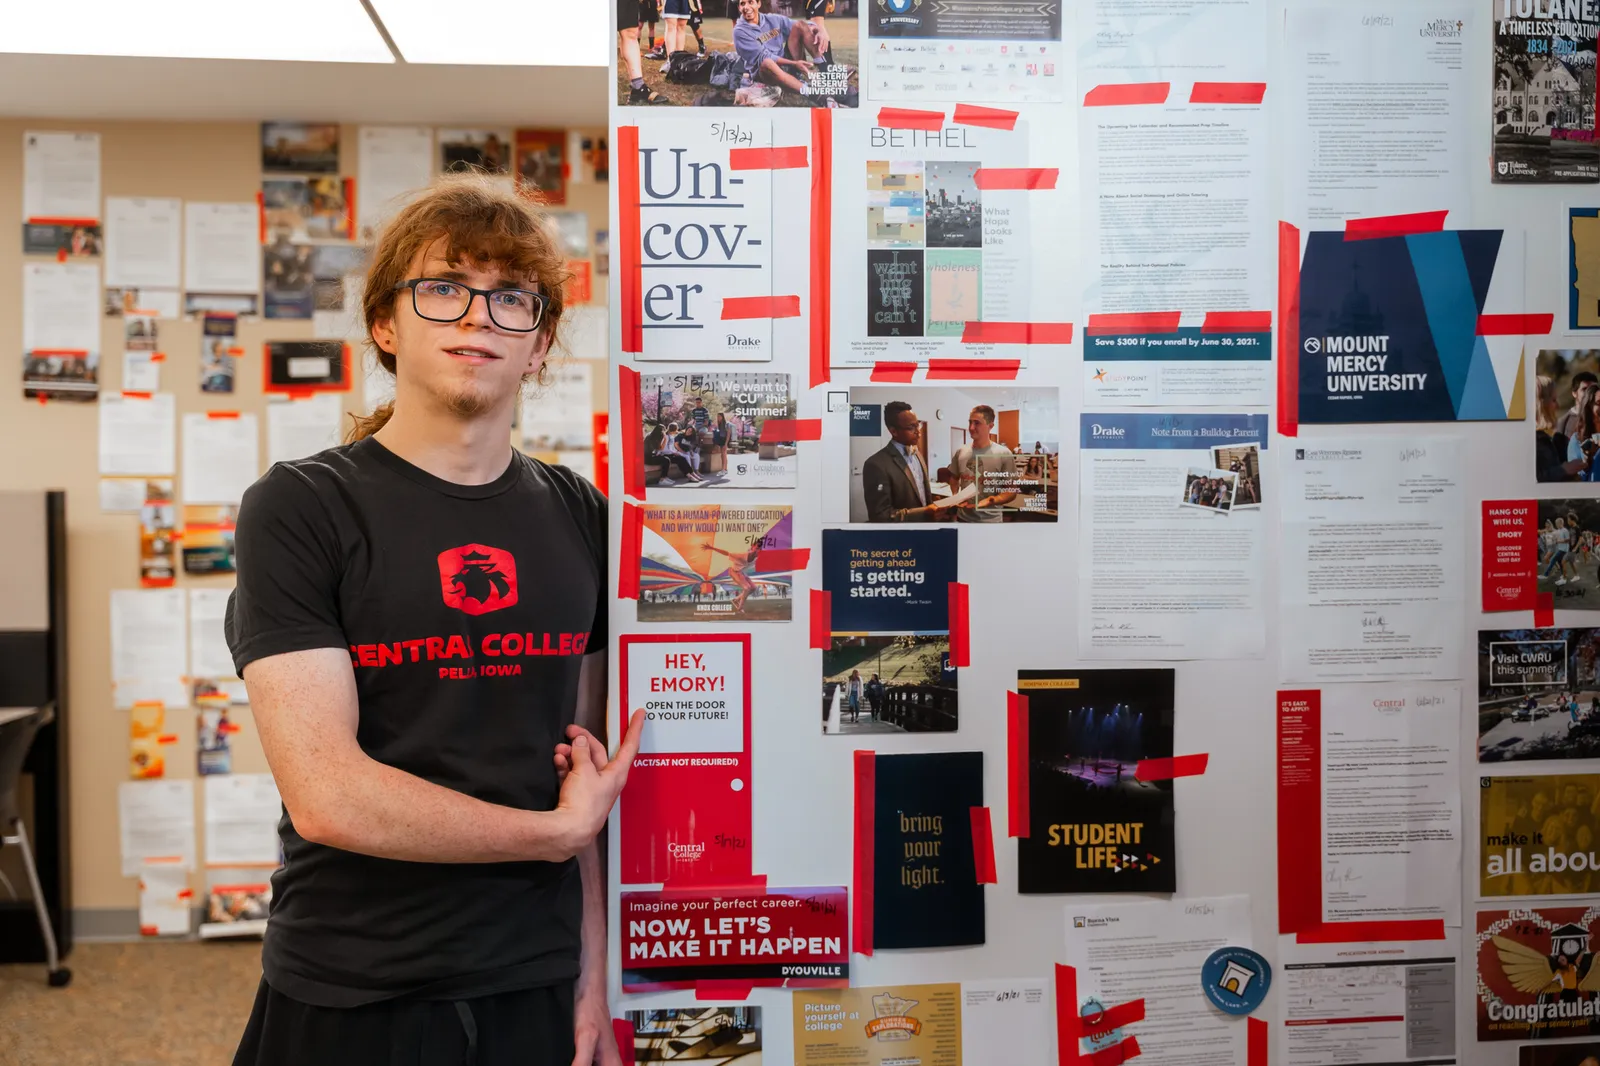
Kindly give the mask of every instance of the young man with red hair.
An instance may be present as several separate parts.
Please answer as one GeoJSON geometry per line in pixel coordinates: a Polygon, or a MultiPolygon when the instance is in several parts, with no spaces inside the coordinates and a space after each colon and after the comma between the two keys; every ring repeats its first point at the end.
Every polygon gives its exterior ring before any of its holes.
{"type": "Polygon", "coordinates": [[[228,606],[227,635],[285,811],[279,827],[285,863],[275,875],[260,987],[235,1066],[377,1066],[398,1061],[553,1066],[618,1063],[606,993],[605,886],[596,842],[637,749],[643,714],[635,716],[613,760],[605,756],[606,512],[604,496],[580,477],[512,450],[511,417],[526,379],[539,377],[562,321],[563,258],[547,219],[528,201],[478,175],[444,178],[398,214],[379,238],[367,277],[364,316],[381,364],[396,376],[394,402],[357,421],[350,444],[274,467],[245,494],[237,526],[237,586],[228,606]]]}

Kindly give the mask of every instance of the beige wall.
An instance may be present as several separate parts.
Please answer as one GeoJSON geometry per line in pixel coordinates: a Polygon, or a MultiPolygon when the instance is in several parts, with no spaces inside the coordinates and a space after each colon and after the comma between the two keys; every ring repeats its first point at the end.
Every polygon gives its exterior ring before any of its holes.
{"type": "MultiPolygon", "coordinates": [[[[9,234],[0,228],[0,369],[0,469],[0,488],[63,489],[67,491],[71,710],[70,726],[73,899],[75,908],[127,908],[137,906],[136,881],[121,876],[116,785],[128,776],[127,714],[113,710],[109,663],[109,591],[138,587],[138,520],[134,515],[100,513],[98,505],[97,404],[25,402],[21,382],[21,262],[22,139],[24,130],[89,130],[101,133],[103,196],[175,197],[198,201],[253,201],[260,186],[259,127],[254,123],[69,122],[0,120],[0,217],[10,214],[9,234]]],[[[266,456],[260,347],[265,340],[310,338],[310,322],[241,320],[238,342],[243,348],[234,395],[202,394],[198,388],[199,321],[161,320],[158,346],[168,355],[161,372],[161,391],[175,393],[178,413],[235,409],[261,412],[262,456],[266,456]]],[[[165,750],[169,777],[195,777],[195,714],[181,709],[168,712],[168,727],[180,740],[165,750]]],[[[121,319],[103,320],[100,388],[107,393],[121,388],[121,319]]],[[[592,231],[607,225],[606,185],[592,182],[569,186],[567,209],[587,211],[592,231]]],[[[235,773],[266,770],[250,714],[243,713],[233,741],[235,773]]],[[[355,126],[343,127],[341,172],[356,177],[355,126]]],[[[595,410],[606,408],[604,353],[593,373],[595,410]]],[[[230,586],[232,577],[179,576],[180,587],[230,586]]],[[[346,396],[347,410],[361,406],[359,368],[354,391],[346,396]]],[[[595,276],[594,301],[606,300],[606,278],[595,276]]],[[[204,889],[202,873],[191,878],[198,895],[204,889]]],[[[196,810],[203,857],[203,819],[196,810]]]]}

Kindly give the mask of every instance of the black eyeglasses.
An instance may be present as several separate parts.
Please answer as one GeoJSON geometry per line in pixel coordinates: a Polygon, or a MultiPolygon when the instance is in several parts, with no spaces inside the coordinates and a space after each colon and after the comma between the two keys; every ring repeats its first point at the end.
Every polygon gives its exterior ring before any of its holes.
{"type": "Polygon", "coordinates": [[[475,296],[483,295],[492,322],[501,329],[513,332],[529,332],[538,328],[548,301],[545,296],[529,290],[518,288],[477,289],[452,280],[440,278],[418,278],[405,281],[395,286],[395,291],[411,289],[413,307],[418,316],[431,321],[442,322],[456,322],[466,315],[475,296]]]}

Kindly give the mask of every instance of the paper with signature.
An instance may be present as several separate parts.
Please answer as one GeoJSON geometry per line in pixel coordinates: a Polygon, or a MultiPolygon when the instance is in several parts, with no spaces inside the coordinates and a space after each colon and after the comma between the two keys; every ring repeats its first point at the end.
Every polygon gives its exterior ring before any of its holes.
{"type": "Polygon", "coordinates": [[[1451,927],[1461,923],[1459,743],[1460,688],[1454,684],[1394,684],[1326,687],[1321,692],[1322,848],[1323,864],[1322,921],[1334,922],[1441,919],[1451,927]]]}
{"type": "Polygon", "coordinates": [[[1410,436],[1298,442],[1282,463],[1281,666],[1283,680],[1300,682],[1460,678],[1465,600],[1465,538],[1468,527],[1461,474],[1459,437],[1410,436]]]}
{"type": "MultiPolygon", "coordinates": [[[[1066,904],[1066,963],[1077,969],[1077,1009],[1093,1011],[1143,999],[1145,1018],[1112,1035],[1137,1037],[1140,1066],[1234,1066],[1246,1058],[1246,1020],[1229,1016],[1211,1006],[1202,990],[1201,971],[1208,956],[1221,946],[1251,947],[1250,901],[1246,895],[1103,905],[1066,904]]],[[[1106,1044],[1084,1040],[1081,1055],[1102,1049],[1106,1044]]]]}

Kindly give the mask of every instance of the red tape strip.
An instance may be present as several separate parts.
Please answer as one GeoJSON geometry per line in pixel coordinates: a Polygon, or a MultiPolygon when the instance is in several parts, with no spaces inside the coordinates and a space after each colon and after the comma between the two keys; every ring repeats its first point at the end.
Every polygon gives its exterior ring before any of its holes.
{"type": "Polygon", "coordinates": [[[1130,334],[1162,334],[1176,332],[1180,327],[1181,311],[1116,314],[1090,314],[1085,331],[1087,335],[1130,334]]]}
{"type": "Polygon", "coordinates": [[[640,374],[629,366],[619,366],[619,396],[621,411],[620,425],[624,490],[626,495],[641,501],[646,499],[646,484],[642,451],[643,427],[640,393],[640,374]]]}
{"type": "Polygon", "coordinates": [[[1270,331],[1272,324],[1272,313],[1268,311],[1232,311],[1230,312],[1207,312],[1201,328],[1201,333],[1263,332],[1270,331]]]}
{"type": "Polygon", "coordinates": [[[996,191],[1018,190],[1027,191],[1056,189],[1059,173],[1058,168],[998,168],[980,167],[974,173],[974,183],[979,190],[996,191]]]}
{"type": "Polygon", "coordinates": [[[881,361],[874,364],[869,380],[874,382],[895,383],[910,383],[919,364],[912,362],[881,361]]]}
{"type": "Polygon", "coordinates": [[[966,322],[961,339],[964,343],[1054,344],[1064,345],[1072,343],[1073,324],[1069,322],[1058,323],[1006,322],[966,322]]]}
{"type": "Polygon", "coordinates": [[[1020,369],[1020,359],[1007,360],[993,359],[945,359],[929,358],[925,380],[1015,380],[1020,369]]]}
{"type": "Polygon", "coordinates": [[[637,1066],[634,1042],[635,1038],[635,1029],[632,1023],[624,1018],[612,1018],[612,1034],[617,1046],[619,1056],[622,1066],[637,1066]]]}
{"type": "Polygon", "coordinates": [[[259,243],[265,245],[268,241],[268,228],[264,204],[264,192],[257,190],[255,197],[258,208],[259,243]]]}
{"type": "Polygon", "coordinates": [[[1008,690],[1007,695],[1007,749],[1008,837],[1023,839],[1030,837],[1029,729],[1028,716],[1028,697],[1008,690]]]}
{"type": "Polygon", "coordinates": [[[1145,1002],[1142,998],[1124,1003],[1104,1010],[1097,1015],[1081,1016],[1081,1036],[1096,1036],[1144,1020],[1145,1016],[1145,1002]]]}
{"type": "Polygon", "coordinates": [[[1344,241],[1383,238],[1442,231],[1448,210],[1435,211],[1347,220],[1344,233],[1344,241]]]}
{"type": "Polygon", "coordinates": [[[855,812],[853,893],[851,898],[853,951],[863,955],[872,955],[874,942],[873,915],[874,908],[875,788],[875,751],[858,749],[854,754],[855,812]]]}
{"type": "Polygon", "coordinates": [[[1188,103],[1195,104],[1262,104],[1267,87],[1265,82],[1195,82],[1192,88],[1188,103]]]}
{"type": "Polygon", "coordinates": [[[1520,335],[1524,336],[1547,335],[1553,330],[1554,314],[1481,314],[1476,318],[1476,336],[1509,336],[1520,335]]]}
{"type": "Polygon", "coordinates": [[[964,668],[970,666],[970,639],[968,615],[968,585],[960,582],[949,582],[948,586],[949,644],[950,665],[955,668],[964,668]]]}
{"type": "Polygon", "coordinates": [[[790,549],[765,549],[759,552],[756,558],[755,573],[790,573],[804,570],[809,566],[810,548],[792,548],[790,549]]]}
{"type": "Polygon", "coordinates": [[[1299,323],[1300,295],[1299,289],[1300,237],[1298,228],[1280,220],[1278,258],[1278,344],[1277,348],[1278,378],[1277,411],[1278,431],[1282,436],[1295,437],[1298,429],[1299,323]]]}
{"type": "Polygon", "coordinates": [[[952,119],[952,124],[984,127],[1009,131],[1013,130],[1019,117],[1019,112],[968,104],[958,103],[955,107],[952,119]]]}
{"type": "Polygon", "coordinates": [[[970,815],[976,879],[977,884],[997,884],[997,878],[991,817],[989,807],[973,807],[969,809],[970,815]]]}
{"type": "Polygon", "coordinates": [[[695,982],[694,991],[695,998],[703,1000],[712,1000],[743,1001],[747,999],[754,987],[753,982],[730,979],[708,979],[695,982]]]}
{"type": "Polygon", "coordinates": [[[812,441],[820,440],[822,435],[822,419],[767,419],[763,424],[760,439],[760,443],[812,441]]]}
{"type": "Polygon", "coordinates": [[[810,592],[810,648],[826,650],[831,649],[831,591],[813,588],[810,592]]]}
{"type": "Polygon", "coordinates": [[[832,109],[822,108],[812,110],[812,155],[814,164],[811,171],[811,257],[809,275],[810,293],[809,341],[810,387],[814,388],[830,380],[831,251],[832,109]]]}
{"type": "Polygon", "coordinates": [[[1535,628],[1550,628],[1554,626],[1553,593],[1535,593],[1534,622],[1535,628]]]}
{"type": "Polygon", "coordinates": [[[800,317],[800,299],[798,295],[782,295],[766,297],[724,297],[721,315],[722,320],[735,320],[765,318],[783,318],[800,317]]]}
{"type": "Polygon", "coordinates": [[[642,353],[642,290],[639,151],[639,131],[637,126],[618,126],[616,139],[619,164],[617,169],[619,217],[618,222],[618,239],[620,273],[619,282],[621,350],[626,353],[642,353]]]}
{"type": "Polygon", "coordinates": [[[730,150],[730,169],[736,171],[804,168],[808,165],[806,146],[795,146],[752,148],[735,148],[730,150]]]}
{"type": "Polygon", "coordinates": [[[1207,752],[1182,756],[1158,758],[1141,760],[1136,764],[1135,779],[1139,781],[1158,781],[1181,777],[1202,775],[1206,771],[1209,757],[1207,752]]]}
{"type": "Polygon", "coordinates": [[[123,390],[120,395],[125,399],[149,400],[153,398],[153,393],[149,391],[137,391],[123,390]]]}
{"type": "Polygon", "coordinates": [[[1081,1057],[1080,1062],[1092,1066],[1116,1066],[1141,1054],[1141,1050],[1135,1037],[1129,1036],[1117,1044],[1081,1057]]]}
{"type": "Polygon", "coordinates": [[[876,125],[883,128],[937,131],[942,127],[944,120],[943,111],[937,111],[891,107],[882,107],[879,112],[876,125]]]}
{"type": "Polygon", "coordinates": [[[1261,1019],[1252,1017],[1247,1019],[1247,1066],[1269,1066],[1269,1031],[1267,1023],[1261,1019]]]}
{"type": "Polygon", "coordinates": [[[1151,82],[1104,85],[1095,86],[1085,97],[1083,107],[1163,104],[1170,92],[1170,82],[1151,82]]]}
{"type": "Polygon", "coordinates": [[[1058,1044],[1058,1062],[1063,1066],[1079,1060],[1078,1044],[1081,1028],[1077,1003],[1076,971],[1074,967],[1056,964],[1054,968],[1056,1021],[1058,1044]]]}
{"type": "Polygon", "coordinates": [[[624,501],[619,558],[618,598],[638,600],[639,596],[643,512],[641,508],[624,501]]]}
{"type": "Polygon", "coordinates": [[[685,895],[725,894],[758,892],[765,893],[768,879],[764,873],[747,878],[726,880],[710,879],[696,879],[692,876],[669,880],[662,885],[661,894],[678,896],[685,895]]]}
{"type": "Polygon", "coordinates": [[[1429,920],[1406,920],[1326,923],[1296,931],[1296,943],[1317,944],[1442,940],[1446,938],[1443,919],[1429,920]]]}

